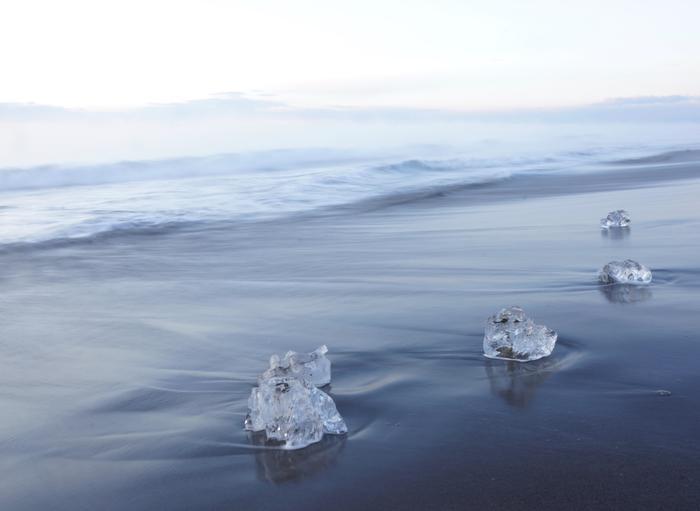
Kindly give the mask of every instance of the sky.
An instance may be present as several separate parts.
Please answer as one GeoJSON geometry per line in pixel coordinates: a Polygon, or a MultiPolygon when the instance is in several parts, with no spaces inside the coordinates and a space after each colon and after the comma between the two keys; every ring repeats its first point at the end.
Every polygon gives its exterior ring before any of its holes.
{"type": "Polygon", "coordinates": [[[640,139],[696,140],[700,123],[700,0],[589,0],[585,2],[538,0],[356,0],[350,1],[322,0],[0,0],[0,169],[58,163],[109,162],[127,159],[152,159],[289,148],[325,148],[356,149],[476,144],[483,148],[482,140],[528,141],[534,132],[542,145],[552,138],[584,137],[591,145],[600,131],[593,124],[625,122],[607,140],[640,139]],[[645,135],[637,135],[640,123],[666,123],[645,135]],[[576,130],[563,129],[555,123],[575,124],[576,130]]]}
{"type": "Polygon", "coordinates": [[[0,0],[0,103],[33,103],[83,109],[126,109],[157,103],[186,102],[232,92],[303,108],[349,107],[441,109],[465,111],[574,106],[627,97],[683,95],[700,96],[700,3],[696,0],[618,0],[574,2],[539,0],[311,1],[229,0],[0,0]]]}

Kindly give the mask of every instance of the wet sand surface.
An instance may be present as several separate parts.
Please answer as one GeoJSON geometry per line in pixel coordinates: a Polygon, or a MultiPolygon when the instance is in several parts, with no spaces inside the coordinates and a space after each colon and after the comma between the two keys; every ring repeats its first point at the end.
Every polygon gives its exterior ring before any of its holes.
{"type": "Polygon", "coordinates": [[[0,300],[0,510],[129,510],[594,509],[696,509],[700,498],[700,448],[696,440],[700,414],[700,199],[700,169],[696,164],[661,164],[647,170],[651,179],[637,179],[631,169],[551,180],[509,180],[492,187],[475,187],[423,200],[341,214],[208,229],[193,228],[158,236],[126,236],[39,250],[18,250],[0,254],[2,293],[0,300]],[[351,430],[301,451],[269,449],[242,428],[249,391],[272,353],[310,350],[325,342],[334,367],[330,392],[351,430]],[[484,319],[505,305],[521,305],[532,318],[560,332],[553,356],[528,364],[488,360],[481,355],[484,319]],[[597,270],[609,261],[632,258],[651,267],[655,278],[649,287],[604,287],[596,283],[597,270]],[[630,229],[602,233],[597,224],[608,210],[627,208],[634,220],[630,229]]]}

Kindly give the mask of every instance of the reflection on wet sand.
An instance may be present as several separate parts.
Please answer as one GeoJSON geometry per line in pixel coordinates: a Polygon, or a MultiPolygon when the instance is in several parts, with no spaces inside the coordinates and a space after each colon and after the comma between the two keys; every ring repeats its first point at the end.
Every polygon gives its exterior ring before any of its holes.
{"type": "Polygon", "coordinates": [[[609,284],[598,286],[601,292],[610,303],[621,303],[625,304],[630,303],[640,302],[648,300],[653,296],[650,288],[644,285],[622,284],[609,284]]]}
{"type": "Polygon", "coordinates": [[[491,393],[504,399],[509,405],[519,408],[524,408],[528,406],[538,388],[548,377],[559,369],[561,365],[560,360],[546,358],[525,363],[510,361],[500,361],[488,359],[485,362],[485,370],[490,383],[491,393]]]}
{"type": "Polygon", "coordinates": [[[629,237],[631,233],[631,229],[628,227],[611,227],[607,229],[601,229],[601,236],[608,239],[617,240],[624,239],[629,237]]]}
{"type": "Polygon", "coordinates": [[[264,447],[256,450],[255,455],[258,477],[262,480],[277,484],[305,479],[331,467],[344,447],[348,435],[335,435],[325,434],[321,441],[299,450],[286,450],[278,448],[278,444],[268,441],[264,432],[249,432],[248,436],[252,445],[264,447]]]}

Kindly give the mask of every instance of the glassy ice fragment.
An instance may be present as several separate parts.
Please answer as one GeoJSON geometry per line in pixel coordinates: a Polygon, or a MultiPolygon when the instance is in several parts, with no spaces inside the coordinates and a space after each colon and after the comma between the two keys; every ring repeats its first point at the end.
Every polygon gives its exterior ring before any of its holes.
{"type": "Polygon", "coordinates": [[[261,415],[260,396],[260,391],[259,387],[254,387],[251,391],[251,393],[248,399],[248,404],[249,412],[244,423],[245,429],[249,431],[261,431],[265,429],[265,424],[261,415]]]}
{"type": "Polygon", "coordinates": [[[245,428],[252,431],[264,430],[268,439],[275,440],[283,443],[283,448],[294,449],[302,448],[321,439],[323,435],[323,421],[312,403],[310,390],[298,379],[291,377],[274,377],[260,383],[259,387],[253,389],[249,401],[250,411],[245,423],[245,428]]]}
{"type": "Polygon", "coordinates": [[[613,261],[605,265],[599,272],[599,280],[603,283],[609,284],[613,283],[632,284],[645,284],[651,282],[652,278],[652,274],[649,268],[633,260],[628,259],[623,261],[613,261]]]}
{"type": "Polygon", "coordinates": [[[270,368],[259,378],[266,379],[276,376],[293,376],[302,380],[311,382],[312,384],[320,387],[329,384],[331,380],[331,365],[330,361],[326,356],[328,349],[326,345],[323,345],[312,352],[307,354],[290,351],[281,359],[277,355],[273,355],[270,359],[270,368]]]}
{"type": "Polygon", "coordinates": [[[317,388],[311,386],[310,393],[310,397],[312,405],[321,418],[324,433],[340,435],[341,434],[347,433],[347,427],[344,420],[337,410],[337,408],[333,400],[328,394],[317,388]]]}
{"type": "Polygon", "coordinates": [[[303,353],[289,352],[285,355],[290,361],[291,367],[298,367],[300,371],[304,373],[304,378],[310,380],[315,386],[320,387],[329,384],[331,380],[331,362],[326,356],[328,349],[326,345],[323,345],[312,352],[305,354],[303,353]]]}
{"type": "Polygon", "coordinates": [[[618,210],[608,213],[606,218],[601,219],[601,228],[607,229],[613,227],[627,227],[630,225],[631,221],[629,214],[624,210],[618,210]]]}
{"type": "Polygon", "coordinates": [[[557,333],[542,325],[538,325],[526,316],[522,308],[515,306],[502,309],[499,313],[488,318],[486,325],[483,346],[485,356],[489,358],[511,360],[522,362],[536,360],[550,355],[554,349],[557,338],[557,333]]]}
{"type": "Polygon", "coordinates": [[[285,449],[299,449],[321,440],[324,433],[340,435],[347,432],[347,427],[332,398],[314,385],[330,381],[330,362],[325,356],[327,349],[325,345],[305,356],[289,351],[281,361],[275,354],[271,357],[270,368],[258,377],[258,386],[252,389],[248,402],[249,412],[245,420],[245,429],[251,431],[265,431],[266,439],[282,442],[285,449]]]}

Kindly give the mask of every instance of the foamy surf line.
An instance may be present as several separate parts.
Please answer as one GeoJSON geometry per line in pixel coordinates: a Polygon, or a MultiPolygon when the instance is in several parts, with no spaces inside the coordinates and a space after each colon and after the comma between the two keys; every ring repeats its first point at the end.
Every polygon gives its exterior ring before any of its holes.
{"type": "MultiPolygon", "coordinates": [[[[157,162],[135,162],[132,167],[125,163],[87,170],[83,167],[58,170],[52,167],[30,169],[21,181],[21,171],[11,171],[13,185],[0,196],[0,217],[3,227],[0,237],[0,250],[28,249],[96,241],[122,235],[167,233],[185,227],[204,227],[276,220],[316,214],[339,214],[360,209],[371,209],[420,200],[460,190],[493,188],[479,199],[497,200],[499,189],[506,196],[507,190],[494,188],[500,183],[517,181],[517,193],[538,193],[541,183],[551,183],[574,176],[626,172],[637,167],[648,167],[650,161],[663,165],[694,165],[700,158],[700,151],[683,151],[617,161],[613,168],[596,165],[601,155],[596,151],[568,153],[542,158],[526,157],[499,159],[453,158],[360,161],[349,154],[340,155],[334,163],[328,163],[333,155],[321,152],[315,159],[306,154],[284,166],[278,153],[251,164],[249,159],[219,157],[157,162]],[[82,183],[69,185],[66,175],[81,176],[82,183]],[[93,175],[98,182],[89,183],[87,179],[93,175]],[[43,173],[53,177],[36,180],[43,173]],[[183,161],[195,162],[189,168],[183,161]]],[[[673,179],[679,172],[666,173],[663,179],[673,179]]]]}

